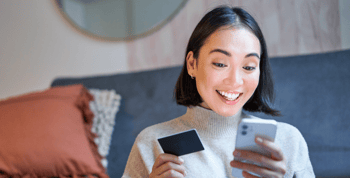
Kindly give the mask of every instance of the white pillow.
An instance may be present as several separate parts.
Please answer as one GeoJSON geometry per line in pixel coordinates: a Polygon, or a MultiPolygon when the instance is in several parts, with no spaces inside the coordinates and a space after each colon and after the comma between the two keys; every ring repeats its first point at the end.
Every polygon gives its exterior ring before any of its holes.
{"type": "Polygon", "coordinates": [[[108,162],[106,158],[109,152],[110,142],[111,144],[111,138],[113,131],[115,123],[115,116],[119,109],[121,98],[120,94],[116,94],[115,90],[107,90],[93,89],[89,89],[90,93],[94,96],[94,100],[90,102],[90,108],[94,115],[92,130],[98,137],[95,138],[95,142],[98,146],[99,154],[105,158],[101,160],[103,167],[107,168],[108,162]]]}

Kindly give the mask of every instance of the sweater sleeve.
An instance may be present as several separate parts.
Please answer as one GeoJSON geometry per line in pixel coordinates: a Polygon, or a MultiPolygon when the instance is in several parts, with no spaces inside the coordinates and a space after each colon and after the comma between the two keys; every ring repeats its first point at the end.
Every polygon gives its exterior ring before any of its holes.
{"type": "Polygon", "coordinates": [[[126,167],[123,174],[122,178],[147,178],[149,177],[149,173],[145,164],[144,163],[141,153],[137,145],[137,144],[136,140],[132,148],[127,162],[126,167]]]}
{"type": "Polygon", "coordinates": [[[305,170],[296,171],[293,177],[294,178],[294,177],[297,178],[315,178],[314,171],[313,173],[312,167],[311,167],[304,169],[305,170]]]}
{"type": "Polygon", "coordinates": [[[300,164],[300,166],[297,170],[296,169],[294,174],[296,178],[315,178],[315,176],[311,162],[309,156],[308,148],[307,144],[305,140],[299,131],[298,132],[300,138],[299,143],[298,159],[300,164]]]}
{"type": "Polygon", "coordinates": [[[300,131],[295,127],[289,124],[280,122],[279,121],[277,131],[276,138],[275,142],[279,145],[282,150],[287,162],[287,172],[284,178],[315,178],[313,168],[309,156],[308,147],[306,142],[300,131]]]}
{"type": "Polygon", "coordinates": [[[135,140],[134,144],[129,155],[129,157],[122,178],[148,178],[150,173],[151,173],[153,165],[157,156],[161,153],[161,149],[158,144],[156,139],[158,135],[155,135],[154,129],[150,128],[147,128],[140,132],[140,133],[135,140]]]}
{"type": "Polygon", "coordinates": [[[293,126],[285,124],[284,125],[284,130],[284,134],[289,135],[285,137],[287,142],[288,148],[285,154],[287,154],[290,160],[289,165],[290,166],[292,175],[286,177],[301,178],[315,178],[315,177],[312,165],[309,157],[309,153],[307,144],[304,138],[299,130],[293,126]]]}

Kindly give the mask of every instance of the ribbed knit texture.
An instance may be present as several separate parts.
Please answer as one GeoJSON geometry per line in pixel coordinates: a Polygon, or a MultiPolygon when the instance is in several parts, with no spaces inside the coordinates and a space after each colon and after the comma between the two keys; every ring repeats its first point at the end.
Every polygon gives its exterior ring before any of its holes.
{"type": "MultiPolygon", "coordinates": [[[[124,178],[131,178],[148,177],[152,170],[153,165],[157,156],[163,152],[157,140],[158,138],[170,135],[192,129],[196,129],[206,150],[181,156],[185,160],[184,165],[187,172],[187,177],[192,178],[205,177],[212,178],[219,178],[232,177],[232,168],[229,162],[233,160],[233,152],[235,148],[235,141],[238,124],[242,118],[254,118],[256,117],[247,115],[240,111],[235,115],[230,117],[223,117],[212,111],[201,107],[193,107],[187,109],[186,114],[180,117],[167,122],[162,123],[151,126],[143,130],[137,137],[130,153],[123,177],[124,178]]],[[[286,178],[292,178],[294,174],[298,177],[312,178],[315,177],[313,171],[309,157],[306,142],[298,130],[294,127],[288,124],[278,122],[275,142],[282,150],[287,162],[287,171],[286,178]]]]}

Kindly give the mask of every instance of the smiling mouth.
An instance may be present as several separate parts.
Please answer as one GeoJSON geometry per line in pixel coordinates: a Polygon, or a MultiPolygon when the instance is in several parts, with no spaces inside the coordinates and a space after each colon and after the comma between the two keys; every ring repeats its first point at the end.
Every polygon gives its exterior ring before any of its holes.
{"type": "Polygon", "coordinates": [[[236,94],[230,93],[229,93],[221,91],[216,90],[217,93],[221,95],[224,99],[231,101],[234,101],[238,99],[236,98],[238,98],[243,94],[241,93],[236,94]]]}

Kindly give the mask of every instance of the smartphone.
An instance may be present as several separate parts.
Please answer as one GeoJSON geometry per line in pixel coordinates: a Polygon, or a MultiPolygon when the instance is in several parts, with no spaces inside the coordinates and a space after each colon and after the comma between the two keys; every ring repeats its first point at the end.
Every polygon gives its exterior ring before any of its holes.
{"type": "Polygon", "coordinates": [[[196,130],[195,129],[191,129],[191,130],[186,131],[167,136],[166,137],[158,138],[158,141],[164,152],[165,153],[172,154],[178,156],[180,156],[191,153],[204,150],[204,148],[199,136],[196,130]]]}
{"type": "Polygon", "coordinates": [[[275,120],[253,119],[242,119],[238,127],[238,129],[236,139],[235,149],[245,150],[249,150],[267,156],[271,156],[270,153],[265,150],[260,148],[255,142],[255,138],[258,136],[274,142],[277,129],[277,123],[275,120]]]}
{"type": "MultiPolygon", "coordinates": [[[[237,130],[235,149],[243,150],[247,150],[259,153],[268,157],[272,156],[269,152],[259,147],[255,142],[255,138],[258,136],[274,142],[276,134],[277,128],[277,123],[275,120],[255,119],[250,119],[244,118],[246,119],[242,119],[238,127],[238,132],[237,130]]],[[[232,175],[236,177],[242,177],[242,170],[234,168],[232,168],[232,175]]],[[[254,163],[246,161],[235,157],[235,160],[252,164],[254,163]]],[[[256,175],[256,174],[251,173],[251,174],[256,175]]]]}

